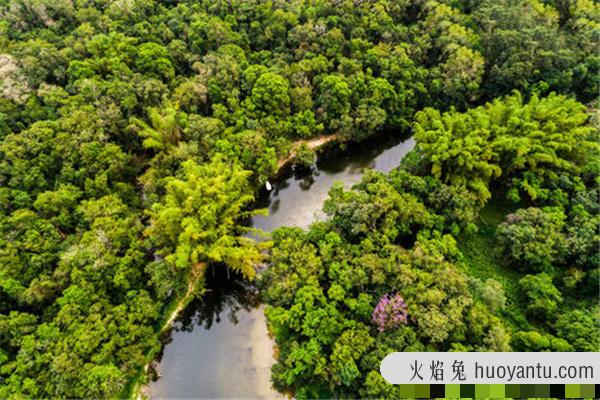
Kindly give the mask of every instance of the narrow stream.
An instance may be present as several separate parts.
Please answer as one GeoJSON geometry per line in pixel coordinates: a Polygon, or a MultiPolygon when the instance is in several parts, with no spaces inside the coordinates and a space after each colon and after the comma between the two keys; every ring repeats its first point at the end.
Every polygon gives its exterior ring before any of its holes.
{"type": "MultiPolygon", "coordinates": [[[[202,299],[192,302],[175,324],[169,340],[165,347],[158,367],[159,379],[149,385],[147,393],[152,398],[275,398],[283,396],[272,389],[270,381],[270,368],[274,361],[273,343],[268,335],[263,310],[254,287],[238,279],[232,279],[222,270],[209,270],[207,281],[208,292],[202,299]]],[[[366,143],[350,145],[344,150],[333,150],[320,157],[312,174],[291,174],[287,178],[273,184],[273,191],[261,198],[257,206],[269,209],[269,217],[255,216],[251,222],[251,226],[269,232],[281,226],[308,227],[314,220],[323,218],[321,208],[334,181],[343,181],[347,188],[359,181],[366,167],[386,172],[397,166],[400,161],[414,146],[413,138],[389,137],[375,139],[366,143]]]]}

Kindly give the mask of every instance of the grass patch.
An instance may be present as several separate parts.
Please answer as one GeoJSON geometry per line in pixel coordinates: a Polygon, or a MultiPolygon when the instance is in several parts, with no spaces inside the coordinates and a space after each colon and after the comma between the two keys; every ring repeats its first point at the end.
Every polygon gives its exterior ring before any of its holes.
{"type": "Polygon", "coordinates": [[[518,281],[525,274],[518,272],[515,268],[511,268],[502,257],[502,250],[495,236],[497,226],[504,221],[506,215],[513,211],[513,205],[496,200],[490,200],[486,206],[481,211],[477,223],[478,231],[473,234],[465,234],[459,238],[458,245],[464,257],[464,261],[467,268],[467,274],[483,281],[491,278],[501,283],[505,292],[507,300],[505,308],[499,314],[513,330],[527,330],[532,328],[526,319],[521,299],[518,281]]]}

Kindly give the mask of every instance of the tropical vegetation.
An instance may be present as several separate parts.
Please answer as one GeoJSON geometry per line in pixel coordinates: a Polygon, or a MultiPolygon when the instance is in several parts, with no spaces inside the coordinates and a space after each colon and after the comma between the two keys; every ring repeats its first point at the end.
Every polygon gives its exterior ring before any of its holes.
{"type": "Polygon", "coordinates": [[[0,398],[101,398],[129,396],[146,365],[160,350],[159,334],[171,308],[187,294],[190,277],[203,263],[235,270],[252,280],[258,275],[270,328],[280,351],[272,372],[275,387],[299,397],[398,397],[397,389],[382,380],[377,363],[389,352],[416,350],[461,351],[598,351],[598,222],[598,118],[600,5],[593,0],[314,0],[161,1],[157,0],[0,0],[0,398]],[[390,174],[370,172],[352,190],[335,184],[323,209],[330,218],[307,229],[281,228],[266,242],[250,240],[244,220],[251,216],[257,191],[292,154],[303,165],[314,163],[314,149],[296,143],[329,134],[340,142],[363,141],[377,135],[394,135],[411,130],[418,145],[390,174]],[[271,266],[262,274],[255,273],[258,264],[271,266]]]}

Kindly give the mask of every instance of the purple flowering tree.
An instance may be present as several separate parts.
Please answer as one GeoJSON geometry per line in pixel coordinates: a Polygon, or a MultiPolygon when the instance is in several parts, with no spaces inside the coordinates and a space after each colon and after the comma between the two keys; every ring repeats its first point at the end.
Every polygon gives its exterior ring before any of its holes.
{"type": "Polygon", "coordinates": [[[405,324],[408,322],[407,317],[407,306],[400,294],[396,294],[392,296],[386,293],[379,301],[372,314],[372,321],[378,328],[379,332],[383,332],[390,329],[398,328],[401,324],[405,324]]]}

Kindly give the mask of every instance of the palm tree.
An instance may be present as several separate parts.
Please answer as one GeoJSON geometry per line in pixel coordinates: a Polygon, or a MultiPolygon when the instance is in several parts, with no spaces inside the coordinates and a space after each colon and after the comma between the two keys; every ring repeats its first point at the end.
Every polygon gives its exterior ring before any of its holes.
{"type": "Polygon", "coordinates": [[[160,151],[164,150],[177,144],[181,138],[182,130],[187,124],[187,117],[185,113],[179,111],[177,105],[166,104],[163,108],[151,107],[147,110],[148,117],[150,124],[138,118],[130,118],[131,128],[137,131],[138,135],[144,139],[143,144],[144,148],[160,151]]]}

